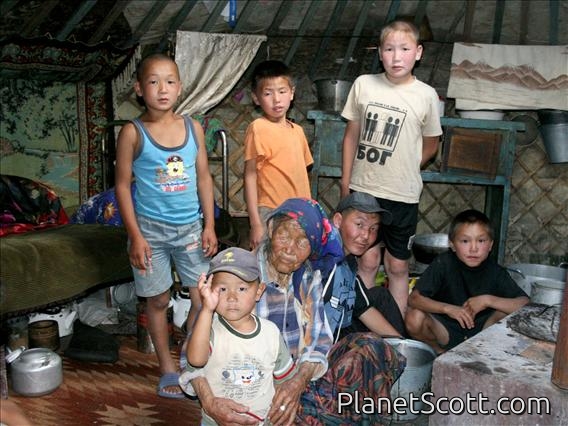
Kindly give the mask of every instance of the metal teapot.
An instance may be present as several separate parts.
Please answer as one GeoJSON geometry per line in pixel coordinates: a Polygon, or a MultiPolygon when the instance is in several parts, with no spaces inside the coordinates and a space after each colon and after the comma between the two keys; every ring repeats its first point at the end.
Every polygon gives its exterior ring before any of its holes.
{"type": "Polygon", "coordinates": [[[10,352],[6,355],[6,362],[10,364],[13,390],[17,393],[26,396],[40,396],[48,394],[54,391],[61,385],[63,378],[62,361],[61,357],[50,349],[44,348],[26,349],[22,347],[10,352]]]}
{"type": "Polygon", "coordinates": [[[190,295],[188,287],[182,287],[180,291],[176,293],[175,297],[171,298],[171,304],[173,307],[173,322],[176,327],[183,329],[184,324],[187,320],[188,315],[191,305],[190,295]]]}

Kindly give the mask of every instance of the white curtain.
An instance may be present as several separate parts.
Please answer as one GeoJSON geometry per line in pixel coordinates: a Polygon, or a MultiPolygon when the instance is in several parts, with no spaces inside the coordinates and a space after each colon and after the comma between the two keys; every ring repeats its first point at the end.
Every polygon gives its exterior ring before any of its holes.
{"type": "Polygon", "coordinates": [[[177,31],[175,54],[175,60],[178,65],[183,86],[180,105],[175,112],[190,115],[196,113],[203,114],[216,105],[226,96],[238,81],[253,60],[262,42],[267,40],[266,36],[235,34],[223,34],[177,31]]]}

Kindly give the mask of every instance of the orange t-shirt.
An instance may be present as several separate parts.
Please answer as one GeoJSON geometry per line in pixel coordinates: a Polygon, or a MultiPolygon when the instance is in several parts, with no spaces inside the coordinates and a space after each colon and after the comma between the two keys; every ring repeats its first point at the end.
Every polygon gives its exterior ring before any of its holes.
{"type": "Polygon", "coordinates": [[[245,137],[245,161],[256,159],[257,173],[257,183],[258,205],[270,208],[276,208],[287,199],[297,197],[304,197],[311,198],[310,185],[307,171],[307,167],[314,162],[302,127],[288,121],[289,126],[285,127],[271,122],[263,117],[255,120],[248,126],[245,137]]]}

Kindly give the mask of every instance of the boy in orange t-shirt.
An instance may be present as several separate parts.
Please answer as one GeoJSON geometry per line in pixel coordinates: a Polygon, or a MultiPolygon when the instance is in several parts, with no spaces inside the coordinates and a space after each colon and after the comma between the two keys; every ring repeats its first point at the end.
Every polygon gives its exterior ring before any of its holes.
{"type": "Polygon", "coordinates": [[[268,60],[257,65],[252,76],[252,96],[254,103],[262,108],[263,116],[253,121],[247,128],[245,139],[245,168],[244,172],[245,196],[251,229],[250,236],[251,250],[258,246],[265,232],[265,220],[270,212],[287,199],[300,197],[311,198],[307,167],[314,163],[303,128],[288,120],[286,115],[294,96],[295,89],[290,70],[282,61],[268,60]]]}

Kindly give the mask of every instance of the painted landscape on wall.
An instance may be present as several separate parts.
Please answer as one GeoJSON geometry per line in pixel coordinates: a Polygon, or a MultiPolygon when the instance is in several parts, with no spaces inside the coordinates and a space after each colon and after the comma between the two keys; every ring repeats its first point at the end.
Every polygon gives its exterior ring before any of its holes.
{"type": "Polygon", "coordinates": [[[13,79],[3,81],[0,85],[1,113],[0,144],[0,170],[2,174],[16,175],[40,181],[49,186],[60,196],[64,206],[78,205],[79,181],[78,175],[79,167],[79,133],[77,117],[77,100],[76,85],[61,83],[13,79]]]}

